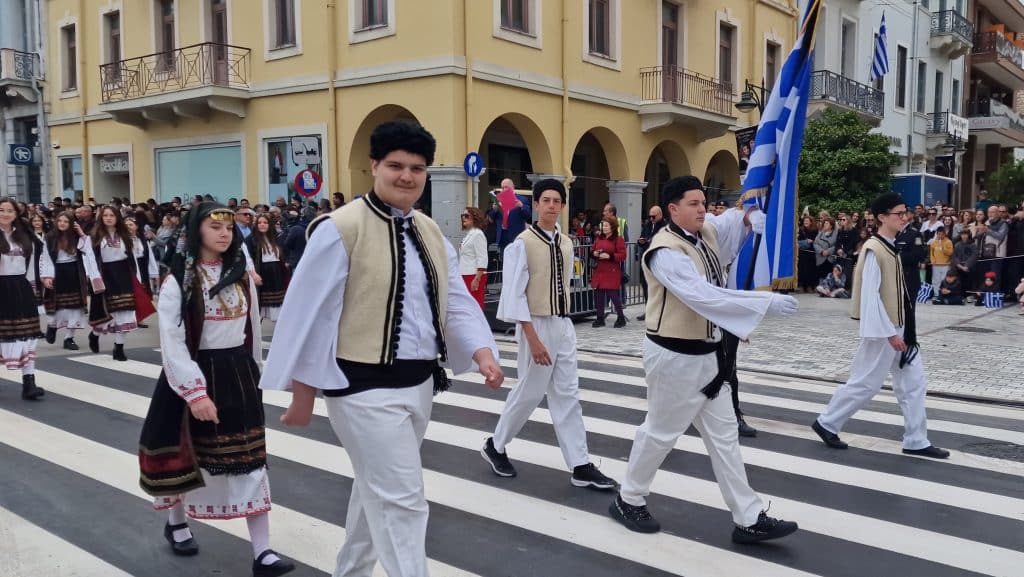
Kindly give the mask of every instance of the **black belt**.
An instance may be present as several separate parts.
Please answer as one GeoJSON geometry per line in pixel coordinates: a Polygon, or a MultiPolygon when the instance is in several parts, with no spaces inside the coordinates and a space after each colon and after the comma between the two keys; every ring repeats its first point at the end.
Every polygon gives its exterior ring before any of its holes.
{"type": "Polygon", "coordinates": [[[700,390],[707,398],[712,399],[716,398],[729,373],[724,341],[712,342],[701,340],[682,339],[665,337],[648,333],[647,338],[656,344],[676,353],[693,356],[698,356],[712,353],[716,354],[717,372],[712,381],[700,390]]]}

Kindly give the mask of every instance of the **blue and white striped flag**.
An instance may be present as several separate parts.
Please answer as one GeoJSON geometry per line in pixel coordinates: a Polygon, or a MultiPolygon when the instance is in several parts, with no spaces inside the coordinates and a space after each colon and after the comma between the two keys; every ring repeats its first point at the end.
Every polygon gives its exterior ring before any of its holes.
{"type": "Polygon", "coordinates": [[[883,13],[880,28],[876,39],[873,58],[869,78],[873,82],[882,77],[889,71],[889,65],[887,47],[887,40],[885,18],[884,11],[883,13]]]}
{"type": "Polygon", "coordinates": [[[922,283],[919,289],[916,299],[918,303],[926,303],[932,299],[934,295],[934,287],[930,284],[926,283],[922,283]]]}
{"type": "Polygon", "coordinates": [[[796,254],[795,229],[797,202],[797,176],[805,126],[816,29],[822,0],[809,0],[802,21],[798,38],[782,69],[762,115],[743,185],[742,203],[744,207],[756,206],[766,213],[764,235],[751,234],[742,244],[734,268],[735,286],[740,289],[791,289],[796,287],[796,254]]]}
{"type": "Polygon", "coordinates": [[[1000,292],[985,292],[983,295],[983,300],[985,308],[990,309],[1002,309],[1004,305],[1004,295],[1000,292]]]}

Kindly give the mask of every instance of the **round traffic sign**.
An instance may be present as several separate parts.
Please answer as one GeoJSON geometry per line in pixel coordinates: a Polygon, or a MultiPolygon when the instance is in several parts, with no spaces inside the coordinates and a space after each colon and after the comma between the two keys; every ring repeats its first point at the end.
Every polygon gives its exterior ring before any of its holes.
{"type": "Polygon", "coordinates": [[[464,170],[468,177],[478,177],[483,171],[483,164],[482,157],[476,152],[469,152],[464,159],[464,170]]]}
{"type": "Polygon", "coordinates": [[[311,169],[304,169],[297,174],[294,183],[296,192],[306,198],[310,198],[316,196],[320,191],[322,184],[322,178],[317,172],[311,169]]]}

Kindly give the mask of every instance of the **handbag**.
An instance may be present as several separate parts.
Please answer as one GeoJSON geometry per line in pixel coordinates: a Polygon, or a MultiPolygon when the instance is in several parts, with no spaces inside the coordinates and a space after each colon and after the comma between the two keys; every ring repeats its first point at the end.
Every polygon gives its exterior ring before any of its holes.
{"type": "Polygon", "coordinates": [[[135,314],[137,323],[141,323],[147,318],[157,311],[149,295],[145,289],[135,276],[132,276],[133,295],[135,306],[135,314]]]}

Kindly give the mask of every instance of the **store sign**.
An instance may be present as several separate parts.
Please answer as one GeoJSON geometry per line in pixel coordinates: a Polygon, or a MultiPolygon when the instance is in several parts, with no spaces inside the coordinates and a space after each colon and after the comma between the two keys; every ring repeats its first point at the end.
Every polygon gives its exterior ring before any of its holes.
{"type": "Polygon", "coordinates": [[[951,114],[949,114],[948,117],[947,130],[950,135],[961,140],[967,140],[970,126],[970,121],[966,118],[951,114]]]}
{"type": "Polygon", "coordinates": [[[1005,128],[1009,128],[1009,119],[1004,117],[973,117],[969,119],[969,129],[974,130],[996,129],[1005,128]]]}
{"type": "Polygon", "coordinates": [[[315,136],[305,136],[301,137],[292,137],[291,143],[293,162],[298,165],[317,165],[321,164],[320,143],[319,138],[315,136]]]}
{"type": "Polygon", "coordinates": [[[114,154],[101,156],[99,160],[100,172],[104,174],[125,174],[129,173],[130,169],[129,159],[127,153],[122,154],[114,154]]]}

